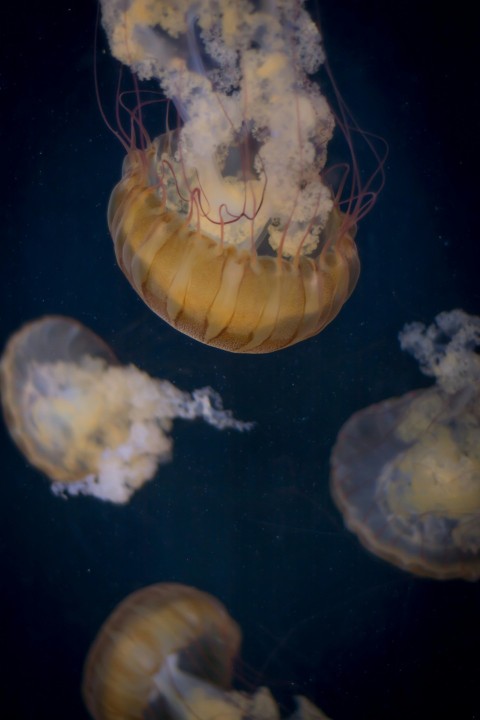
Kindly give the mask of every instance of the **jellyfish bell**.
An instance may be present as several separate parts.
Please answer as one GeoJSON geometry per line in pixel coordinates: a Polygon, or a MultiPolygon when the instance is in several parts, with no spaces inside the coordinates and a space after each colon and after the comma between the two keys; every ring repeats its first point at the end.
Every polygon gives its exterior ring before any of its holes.
{"type": "MultiPolygon", "coordinates": [[[[340,431],[332,456],[332,495],[343,516],[347,526],[371,552],[413,573],[442,579],[461,578],[476,580],[480,577],[480,459],[470,446],[473,437],[462,439],[461,435],[469,430],[461,423],[432,418],[431,410],[438,411],[445,400],[434,393],[420,391],[400,398],[388,400],[356,413],[340,431]],[[416,437],[411,434],[418,425],[424,426],[416,437]],[[433,422],[432,428],[426,429],[427,422],[433,422]]],[[[480,419],[477,411],[475,419],[477,426],[477,444],[480,419]]]]}
{"type": "MultiPolygon", "coordinates": [[[[0,389],[3,412],[11,437],[30,462],[55,481],[67,481],[76,479],[85,474],[85,468],[81,457],[76,461],[66,457],[64,442],[58,438],[67,430],[61,420],[61,408],[51,408],[52,412],[47,415],[45,407],[36,401],[49,392],[47,385],[48,379],[42,369],[58,363],[68,366],[84,356],[112,366],[119,364],[114,353],[101,338],[77,321],[61,316],[47,316],[25,325],[10,338],[0,362],[0,389]]],[[[80,411],[81,396],[74,398],[80,411]]]]}
{"type": "MultiPolygon", "coordinates": [[[[240,648],[241,630],[216,598],[195,588],[179,584],[161,583],[144,588],[130,595],[117,606],[100,630],[88,654],[84,668],[82,692],[85,703],[94,720],[214,720],[242,720],[245,716],[255,720],[269,720],[279,717],[277,705],[266,688],[261,688],[252,695],[232,690],[234,663],[240,648]]],[[[292,720],[328,720],[307,698],[297,698],[298,710],[292,720]]]]}
{"type": "Polygon", "coordinates": [[[167,381],[154,379],[134,366],[121,366],[108,346],[90,330],[71,318],[48,316],[27,324],[10,338],[0,362],[0,388],[2,405],[7,426],[14,441],[32,465],[44,472],[52,481],[52,491],[63,496],[85,494],[116,503],[127,503],[136,490],[155,475],[158,465],[170,461],[173,443],[169,434],[174,418],[192,419],[201,418],[218,429],[248,430],[253,425],[235,420],[230,412],[223,410],[221,399],[211,388],[202,388],[190,394],[181,391],[167,381]]]}
{"type": "Polygon", "coordinates": [[[208,594],[186,586],[174,584],[157,584],[138,590],[120,603],[101,628],[89,652],[85,666],[83,684],[83,697],[92,716],[97,720],[116,718],[142,718],[145,711],[159,693],[157,685],[168,684],[164,677],[169,672],[194,670],[198,673],[198,659],[202,660],[203,678],[217,687],[226,689],[230,687],[233,671],[233,662],[239,651],[241,636],[240,630],[220,602],[208,594]],[[165,667],[168,657],[176,659],[165,667]]]}
{"type": "Polygon", "coordinates": [[[415,574],[441,579],[460,578],[475,580],[480,579],[480,358],[475,350],[480,344],[480,319],[458,310],[440,314],[428,329],[418,322],[406,326],[400,334],[401,347],[415,355],[424,373],[435,376],[437,385],[384,401],[354,414],[341,429],[332,453],[332,495],[343,516],[347,526],[371,552],[415,574]]]}
{"type": "Polygon", "coordinates": [[[155,313],[179,330],[208,345],[239,353],[265,353],[282,349],[317,334],[336,316],[356,285],[360,267],[355,241],[356,223],[376,195],[360,187],[358,168],[354,168],[351,193],[345,205],[333,196],[322,175],[335,119],[319,87],[309,79],[324,61],[320,33],[301,3],[281,0],[257,7],[243,0],[165,3],[135,0],[127,5],[119,0],[102,0],[102,16],[112,54],[142,79],[156,78],[181,117],[178,128],[150,141],[141,121],[142,103],[130,114],[131,127],[122,135],[127,152],[122,179],[113,190],[107,218],[119,265],[135,290],[155,313]],[[132,130],[138,129],[138,142],[132,141],[132,130]]]}

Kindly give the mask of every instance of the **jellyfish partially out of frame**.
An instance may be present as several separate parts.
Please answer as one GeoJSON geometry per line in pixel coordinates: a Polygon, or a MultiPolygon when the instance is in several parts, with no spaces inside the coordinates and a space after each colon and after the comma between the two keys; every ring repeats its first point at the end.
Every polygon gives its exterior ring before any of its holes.
{"type": "MultiPolygon", "coordinates": [[[[108,212],[108,221],[119,265],[135,290],[153,311],[177,329],[206,344],[229,351],[245,353],[268,353],[294,344],[319,333],[335,317],[356,286],[360,267],[355,241],[356,223],[372,206],[383,177],[380,159],[369,181],[363,183],[354,157],[349,181],[347,167],[325,170],[327,147],[335,126],[334,116],[318,85],[308,77],[317,72],[324,60],[320,31],[303,7],[303,0],[274,0],[268,3],[253,3],[248,0],[153,1],[149,0],[101,0],[102,16],[112,54],[142,80],[156,78],[178,113],[177,127],[151,141],[142,123],[142,107],[152,102],[138,93],[138,105],[130,114],[131,127],[115,131],[127,150],[121,181],[112,192],[108,212]],[[374,177],[381,180],[373,191],[374,177]],[[333,191],[333,175],[339,180],[333,191]]],[[[339,118],[350,150],[353,146],[351,119],[339,118]]],[[[376,153],[366,134],[362,136],[376,159],[376,153]]],[[[119,107],[125,109],[124,96],[119,96],[119,107]]]]}
{"type": "Polygon", "coordinates": [[[480,318],[456,310],[439,314],[430,328],[418,323],[407,324],[399,335],[401,347],[415,356],[425,374],[435,377],[437,385],[373,405],[353,415],[341,430],[332,454],[332,493],[349,529],[356,533],[362,543],[375,554],[415,574],[441,579],[460,578],[475,580],[480,579],[480,357],[477,353],[480,343],[480,318]]]}
{"type": "MultiPolygon", "coordinates": [[[[206,593],[185,585],[164,583],[146,587],[130,595],[117,606],[101,628],[88,654],[84,669],[83,696],[91,716],[96,720],[239,720],[247,717],[253,720],[271,720],[280,718],[278,707],[268,690],[261,687],[254,695],[232,690],[234,663],[240,649],[241,631],[220,602],[206,593]]],[[[304,697],[296,697],[297,710],[289,720],[329,720],[324,714],[304,697]]]]}
{"type": "Polygon", "coordinates": [[[253,425],[235,420],[230,412],[223,410],[220,397],[210,388],[197,389],[191,394],[181,391],[166,380],[153,379],[133,365],[121,366],[108,346],[90,330],[71,318],[59,316],[47,316],[23,326],[9,341],[0,362],[0,388],[3,411],[11,436],[28,460],[51,479],[53,493],[63,495],[87,494],[116,503],[127,503],[135,491],[154,476],[159,465],[171,460],[172,442],[169,432],[175,418],[189,419],[201,418],[218,429],[247,430],[253,425]]]}

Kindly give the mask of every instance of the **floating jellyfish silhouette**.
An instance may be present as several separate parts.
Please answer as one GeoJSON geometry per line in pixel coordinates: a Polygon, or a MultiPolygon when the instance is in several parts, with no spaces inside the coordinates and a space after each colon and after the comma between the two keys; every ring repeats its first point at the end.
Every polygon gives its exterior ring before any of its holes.
{"type": "Polygon", "coordinates": [[[441,579],[460,578],[475,580],[480,579],[480,357],[474,350],[480,346],[480,318],[468,315],[459,309],[437,315],[434,325],[427,328],[420,323],[407,324],[399,336],[402,348],[414,355],[424,373],[436,377],[436,386],[382,402],[355,413],[341,429],[332,454],[332,495],[349,528],[371,552],[413,573],[441,579]]]}
{"type": "Polygon", "coordinates": [[[219,429],[247,430],[253,425],[235,420],[230,412],[223,410],[220,397],[210,388],[197,389],[191,394],[180,391],[168,381],[153,379],[134,366],[120,366],[110,348],[91,331],[73,319],[59,316],[47,316],[26,325],[9,339],[0,363],[0,389],[4,415],[12,438],[29,461],[51,478],[53,493],[64,495],[87,494],[116,503],[126,503],[137,489],[154,476],[159,464],[171,460],[172,440],[169,435],[174,417],[192,420],[199,417],[219,429]]]}
{"type": "MultiPolygon", "coordinates": [[[[258,5],[245,0],[157,2],[146,0],[101,0],[102,16],[112,54],[142,79],[156,78],[178,112],[179,127],[150,141],[141,121],[142,103],[130,114],[131,128],[117,133],[127,149],[122,178],[111,194],[107,218],[118,262],[129,282],[150,308],[173,327],[206,344],[229,351],[245,353],[268,353],[295,344],[318,333],[336,316],[356,285],[360,267],[355,241],[356,224],[376,200],[369,181],[362,186],[355,159],[348,198],[339,199],[347,178],[342,178],[335,198],[327,183],[325,167],[327,148],[335,123],[326,98],[309,78],[325,61],[319,31],[299,1],[278,0],[258,5]]],[[[119,106],[125,110],[125,97],[119,97],[119,106]]],[[[381,162],[374,176],[382,175],[381,162]]]]}
{"type": "MultiPolygon", "coordinates": [[[[192,587],[176,584],[157,584],[142,589],[132,594],[119,604],[101,628],[88,654],[84,669],[83,696],[89,712],[95,720],[214,720],[241,720],[247,717],[253,720],[270,720],[280,717],[276,703],[266,688],[261,688],[253,695],[231,690],[234,662],[240,647],[241,631],[220,602],[213,597],[192,587]]],[[[324,714],[304,697],[296,697],[298,710],[290,720],[328,720],[324,714]]]]}

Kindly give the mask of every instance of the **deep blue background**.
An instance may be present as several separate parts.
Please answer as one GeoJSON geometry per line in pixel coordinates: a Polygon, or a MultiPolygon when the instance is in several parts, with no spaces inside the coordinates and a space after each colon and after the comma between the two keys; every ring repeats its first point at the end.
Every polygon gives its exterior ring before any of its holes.
{"type": "MultiPolygon", "coordinates": [[[[382,135],[390,143],[386,186],[373,212],[362,222],[357,238],[363,269],[358,288],[338,318],[317,338],[272,356],[235,356],[199,345],[166,326],[141,303],[117,268],[105,218],[109,194],[120,173],[123,151],[100,119],[93,86],[94,2],[53,0],[32,10],[20,3],[4,10],[0,33],[1,66],[2,186],[1,343],[25,321],[51,312],[74,316],[105,338],[121,359],[188,389],[209,384],[219,391],[238,417],[259,423],[251,434],[219,433],[204,425],[178,422],[174,427],[175,457],[125,508],[85,498],[62,501],[51,494],[48,482],[26,463],[1,427],[0,535],[2,671],[0,675],[0,708],[14,708],[11,718],[86,719],[79,692],[83,660],[94,635],[112,608],[131,591],[153,582],[172,580],[192,584],[219,596],[244,630],[243,663],[238,666],[238,682],[266,683],[283,699],[297,692],[308,695],[336,720],[392,720],[409,717],[479,719],[480,586],[463,582],[437,582],[415,578],[369,555],[346,530],[328,495],[329,454],[340,426],[357,409],[429,382],[399,349],[396,334],[407,320],[430,322],[438,312],[456,307],[480,313],[478,233],[479,142],[478,31],[464,1],[432,13],[411,0],[402,3],[325,1],[320,10],[331,66],[343,94],[360,125],[382,135]]],[[[104,106],[112,112],[116,67],[107,54],[100,54],[98,67],[104,106]]]]}

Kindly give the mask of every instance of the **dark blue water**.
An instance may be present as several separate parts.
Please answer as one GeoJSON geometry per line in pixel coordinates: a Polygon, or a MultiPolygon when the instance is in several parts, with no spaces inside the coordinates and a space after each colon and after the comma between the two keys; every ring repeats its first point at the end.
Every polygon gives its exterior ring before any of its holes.
{"type": "MultiPolygon", "coordinates": [[[[240,418],[258,422],[252,434],[218,433],[205,425],[176,422],[174,460],[124,508],[85,498],[62,501],[51,494],[48,482],[24,460],[1,427],[0,542],[3,670],[0,676],[0,707],[12,707],[9,718],[87,718],[80,696],[81,668],[92,638],[113,607],[130,592],[149,583],[171,580],[194,585],[221,598],[245,631],[241,678],[269,685],[282,700],[296,693],[308,695],[336,720],[398,720],[410,717],[479,719],[480,586],[463,582],[438,582],[416,578],[369,555],[344,526],[329,496],[329,454],[341,425],[356,409],[429,383],[397,345],[396,332],[409,320],[431,321],[438,312],[456,307],[480,314],[478,231],[478,34],[465,3],[430,13],[413,3],[327,2],[320,9],[332,70],[359,124],[385,137],[390,147],[385,190],[357,233],[363,272],[358,287],[339,317],[317,338],[272,356],[235,356],[205,347],[167,327],[142,304],[117,268],[105,218],[109,194],[120,173],[123,150],[101,121],[93,87],[94,2],[55,0],[28,11],[22,4],[5,9],[1,27],[2,223],[1,343],[24,322],[50,312],[74,316],[106,339],[122,360],[188,389],[211,384],[240,418]]],[[[106,54],[99,55],[99,74],[105,106],[112,111],[116,68],[106,54]]]]}

